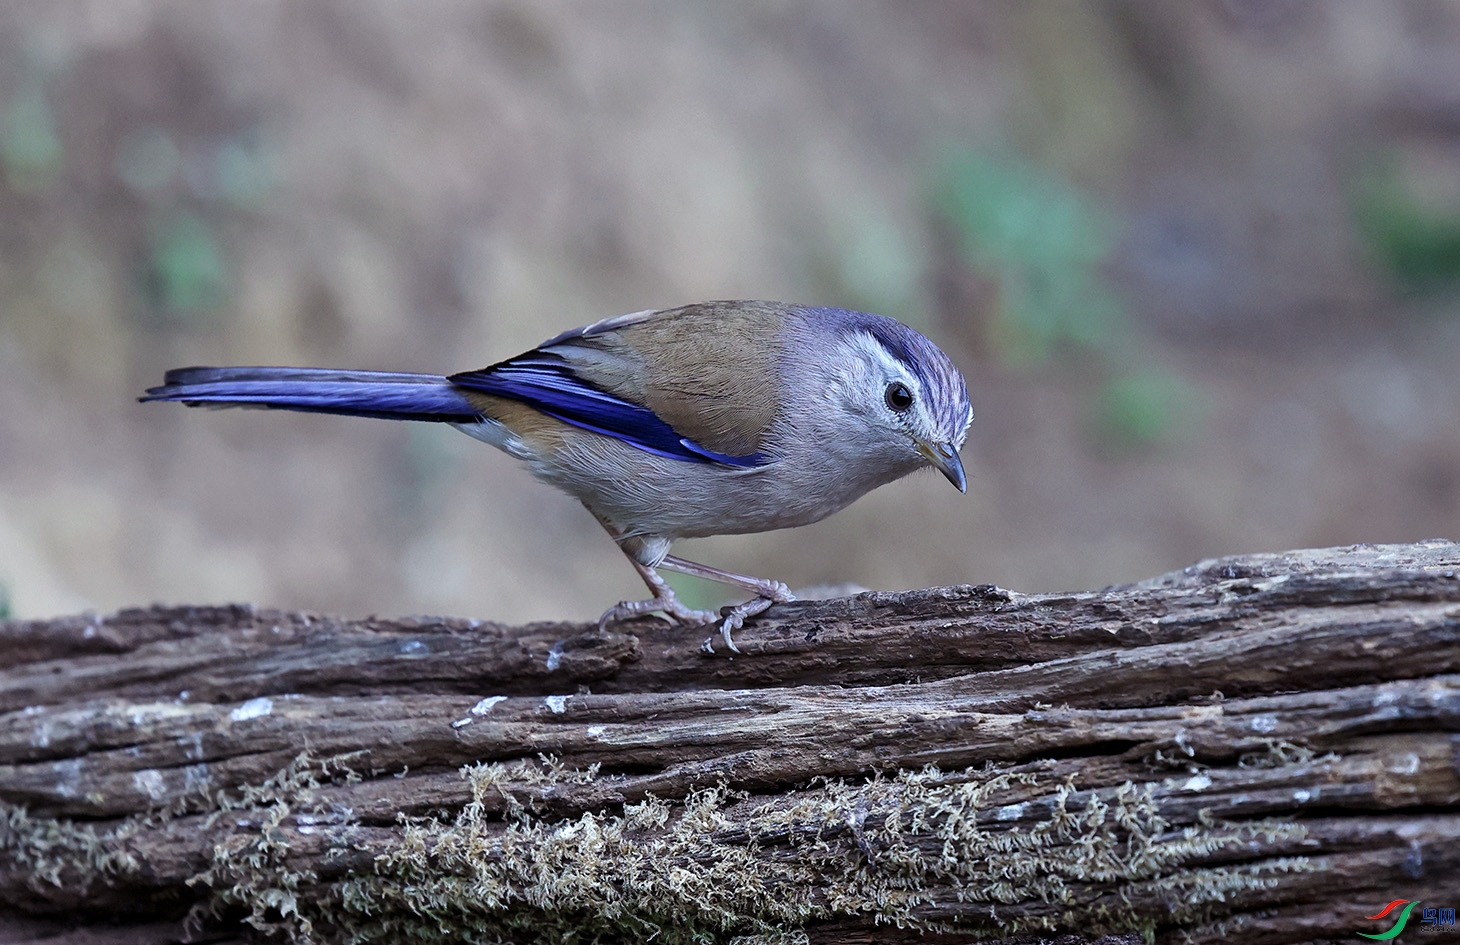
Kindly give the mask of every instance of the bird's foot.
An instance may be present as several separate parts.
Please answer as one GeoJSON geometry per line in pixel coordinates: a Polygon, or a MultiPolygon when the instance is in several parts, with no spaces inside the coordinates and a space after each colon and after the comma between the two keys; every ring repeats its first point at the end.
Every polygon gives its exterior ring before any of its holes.
{"type": "MultiPolygon", "coordinates": [[[[757,616],[770,608],[773,604],[794,601],[795,599],[785,584],[777,581],[764,581],[758,596],[727,609],[719,620],[720,636],[728,650],[734,653],[741,652],[732,640],[732,633],[742,627],[747,619],[757,616]]],[[[714,636],[710,635],[701,645],[701,651],[705,653],[714,653],[714,636]]]]}
{"type": "Polygon", "coordinates": [[[611,624],[652,613],[661,613],[673,623],[691,626],[701,626],[719,620],[719,615],[712,611],[695,610],[681,603],[671,590],[666,586],[663,593],[657,593],[653,598],[635,601],[622,601],[605,611],[600,618],[598,625],[601,631],[611,624]]]}
{"type": "MultiPolygon", "coordinates": [[[[599,521],[617,542],[653,596],[646,600],[621,602],[610,608],[600,617],[599,627],[602,631],[610,624],[652,613],[661,613],[673,623],[692,626],[718,624],[721,638],[729,652],[740,653],[731,636],[750,618],[762,613],[774,604],[796,600],[783,582],[735,574],[663,553],[668,547],[667,538],[648,543],[641,539],[628,540],[620,528],[600,516],[599,521]],[[681,603],[670,586],[657,572],[656,566],[749,590],[757,596],[720,612],[695,610],[681,603]]],[[[702,644],[702,652],[714,653],[713,635],[702,644]]]]}

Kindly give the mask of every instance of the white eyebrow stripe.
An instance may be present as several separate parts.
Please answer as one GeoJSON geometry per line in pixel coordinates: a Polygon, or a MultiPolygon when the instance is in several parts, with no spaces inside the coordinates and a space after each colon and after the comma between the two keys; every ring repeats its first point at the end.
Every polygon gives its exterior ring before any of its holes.
{"type": "Polygon", "coordinates": [[[866,331],[860,330],[851,333],[847,339],[851,346],[867,355],[872,361],[886,368],[888,374],[912,381],[919,391],[923,385],[915,372],[873,335],[866,331]]]}

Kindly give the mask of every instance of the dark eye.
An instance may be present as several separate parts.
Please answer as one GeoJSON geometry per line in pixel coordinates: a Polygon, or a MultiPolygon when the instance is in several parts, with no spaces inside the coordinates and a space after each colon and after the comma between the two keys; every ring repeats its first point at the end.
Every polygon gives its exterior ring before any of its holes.
{"type": "Polygon", "coordinates": [[[906,385],[900,382],[895,382],[886,387],[885,400],[889,408],[896,412],[904,412],[913,405],[913,395],[906,385]]]}

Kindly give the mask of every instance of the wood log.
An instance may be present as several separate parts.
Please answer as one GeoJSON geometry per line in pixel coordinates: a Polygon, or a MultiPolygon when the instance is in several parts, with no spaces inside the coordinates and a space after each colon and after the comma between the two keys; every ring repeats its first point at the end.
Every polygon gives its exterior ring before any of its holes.
{"type": "Polygon", "coordinates": [[[62,941],[280,940],[294,942],[562,941],[751,942],[1191,941],[1297,942],[1385,931],[1397,916],[1366,920],[1394,898],[1460,907],[1460,544],[1437,541],[1234,557],[1097,593],[1027,595],[982,585],[778,605],[739,634],[740,656],[699,652],[700,634],[644,619],[603,632],[577,624],[502,625],[450,618],[349,619],[238,606],[152,608],[0,625],[0,939],[62,941]]]}

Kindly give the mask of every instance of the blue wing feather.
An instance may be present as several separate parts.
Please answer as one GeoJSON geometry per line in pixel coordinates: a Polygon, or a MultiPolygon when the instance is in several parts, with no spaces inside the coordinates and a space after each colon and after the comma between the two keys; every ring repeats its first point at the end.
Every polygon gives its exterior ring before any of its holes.
{"type": "Polygon", "coordinates": [[[460,387],[525,403],[564,423],[619,440],[654,455],[687,462],[709,462],[738,467],[755,467],[769,462],[760,452],[738,457],[714,452],[683,436],[651,410],[604,391],[577,375],[563,358],[547,352],[536,351],[483,370],[451,375],[449,380],[460,387]]]}

